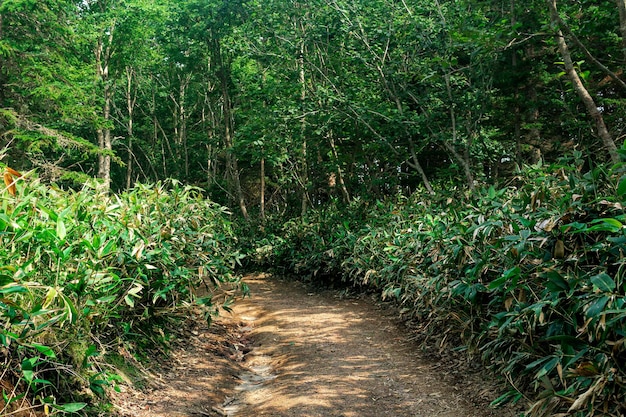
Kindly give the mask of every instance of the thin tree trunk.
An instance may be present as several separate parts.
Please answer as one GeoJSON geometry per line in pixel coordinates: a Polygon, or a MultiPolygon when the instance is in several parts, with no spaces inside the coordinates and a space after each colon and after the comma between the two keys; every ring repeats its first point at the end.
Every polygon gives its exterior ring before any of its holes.
{"type": "Polygon", "coordinates": [[[586,47],[571,30],[565,21],[563,20],[557,12],[556,16],[558,27],[568,35],[577,47],[582,50],[586,57],[604,73],[609,77],[615,81],[622,89],[626,90],[626,83],[616,74],[594,57],[591,53],[586,47]]]}
{"type": "Polygon", "coordinates": [[[345,184],[343,173],[339,162],[338,153],[336,148],[332,131],[328,135],[333,155],[334,156],[337,173],[337,177],[339,184],[340,189],[345,203],[350,203],[351,201],[350,195],[347,188],[345,184]]]}
{"type": "Polygon", "coordinates": [[[428,178],[419,161],[415,149],[415,145],[412,139],[409,139],[409,150],[414,163],[408,165],[417,170],[427,190],[431,195],[435,193],[428,179],[428,178]]]}
{"type": "Polygon", "coordinates": [[[557,8],[556,0],[547,0],[552,22],[556,29],[556,39],[561,56],[563,60],[566,72],[573,85],[574,89],[585,106],[590,117],[595,121],[597,133],[600,137],[613,163],[618,163],[620,159],[615,143],[605,124],[602,114],[595,102],[584,85],[574,66],[569,50],[562,31],[559,27],[559,23],[560,19],[557,8]]]}
{"type": "MultiPolygon", "coordinates": [[[[520,93],[520,89],[519,85],[515,85],[514,102],[514,136],[516,152],[516,160],[519,165],[522,161],[521,140],[521,110],[519,101],[520,93]]],[[[514,28],[517,22],[516,15],[516,0],[511,0],[510,3],[511,27],[514,28]]],[[[516,52],[514,49],[511,58],[511,66],[515,72],[518,65],[516,52]]],[[[490,166],[489,176],[493,178],[493,162],[490,166]]]]}
{"type": "Polygon", "coordinates": [[[226,153],[227,168],[232,186],[234,186],[238,204],[242,214],[247,221],[249,218],[241,185],[238,166],[238,162],[236,156],[232,153],[233,143],[231,126],[230,97],[228,91],[228,87],[224,79],[223,81],[222,90],[223,97],[224,129],[224,142],[227,148],[226,153]]]}
{"type": "Polygon", "coordinates": [[[184,174],[187,179],[189,176],[189,154],[187,144],[187,110],[185,101],[187,88],[191,78],[190,73],[185,79],[179,78],[180,83],[179,94],[179,116],[180,120],[179,125],[179,130],[178,145],[183,148],[184,174]]]}
{"type": "Polygon", "coordinates": [[[231,103],[229,88],[229,68],[227,68],[222,55],[220,39],[215,36],[213,42],[215,61],[217,65],[218,77],[220,84],[222,96],[224,132],[224,143],[226,150],[226,157],[227,171],[231,185],[234,189],[235,195],[242,214],[245,219],[249,221],[249,217],[241,184],[237,158],[232,152],[233,148],[232,124],[231,103]]]}
{"type": "Polygon", "coordinates": [[[95,51],[96,61],[96,69],[99,80],[103,86],[103,112],[102,116],[105,127],[98,126],[96,130],[99,148],[105,152],[100,153],[98,157],[98,177],[103,180],[102,189],[107,192],[110,188],[111,176],[111,154],[112,150],[111,131],[106,125],[109,121],[111,117],[111,108],[112,94],[109,76],[109,64],[112,53],[112,45],[115,23],[114,21],[109,29],[107,42],[109,42],[105,48],[103,39],[99,38],[95,51]]]}
{"type": "Polygon", "coordinates": [[[620,31],[622,39],[622,47],[624,58],[625,63],[626,61],[626,0],[616,0],[617,5],[619,13],[620,25],[620,31]]]}
{"type": "Polygon", "coordinates": [[[126,75],[127,79],[126,92],[126,101],[128,121],[127,124],[128,146],[128,155],[126,165],[126,188],[130,189],[132,185],[133,165],[133,151],[134,119],[134,111],[136,100],[136,95],[133,95],[132,87],[132,83],[134,75],[134,69],[131,67],[126,67],[126,75]]]}
{"type": "Polygon", "coordinates": [[[187,89],[191,79],[191,74],[184,76],[179,74],[178,77],[179,88],[176,94],[172,92],[169,96],[173,106],[172,114],[174,131],[174,141],[176,145],[174,149],[175,153],[175,166],[178,173],[187,177],[189,176],[189,157],[187,143],[187,117],[188,111],[186,107],[186,99],[187,89]]]}
{"type": "MultiPolygon", "coordinates": [[[[5,71],[0,71],[0,105],[4,106],[4,101],[5,95],[4,91],[5,85],[5,74],[4,76],[5,71]]],[[[4,15],[0,14],[0,40],[4,39],[3,38],[3,16],[4,15]]],[[[0,56],[0,68],[4,67],[4,64],[2,59],[0,56]]]]}
{"type": "MultiPolygon", "coordinates": [[[[301,208],[301,215],[303,216],[307,214],[310,198],[308,190],[309,186],[308,184],[309,180],[308,171],[307,155],[306,124],[306,118],[304,115],[305,110],[304,106],[306,99],[306,80],[304,64],[304,60],[305,48],[304,39],[301,40],[300,47],[299,56],[297,60],[297,64],[299,71],[299,79],[301,92],[300,97],[303,115],[301,119],[300,135],[302,140],[301,151],[300,173],[302,185],[301,208]]],[[[305,29],[301,26],[302,33],[305,29]]],[[[302,35],[304,38],[304,33],[302,35]]]]}
{"type": "Polygon", "coordinates": [[[265,159],[262,155],[260,163],[260,217],[263,222],[265,221],[265,186],[266,188],[265,179],[265,159]]]}
{"type": "MultiPolygon", "coordinates": [[[[218,153],[213,148],[212,143],[216,135],[218,128],[218,124],[215,112],[211,104],[209,93],[214,91],[214,86],[210,81],[204,94],[204,104],[202,110],[202,122],[206,133],[208,144],[206,145],[207,149],[207,187],[209,187],[215,183],[215,179],[217,175],[217,159],[214,153],[218,153]]],[[[210,70],[210,62],[207,69],[210,70]]]]}
{"type": "Polygon", "coordinates": [[[215,178],[214,171],[214,167],[212,151],[212,147],[211,143],[206,145],[207,151],[207,187],[209,187],[214,184],[215,178]]]}
{"type": "MultiPolygon", "coordinates": [[[[451,154],[454,159],[456,159],[463,169],[469,188],[473,191],[475,190],[474,179],[469,159],[464,158],[455,148],[454,145],[443,139],[443,145],[451,154]]],[[[452,142],[457,143],[457,138],[456,115],[452,99],[452,94],[449,74],[445,73],[445,79],[448,96],[450,103],[449,103],[452,134],[452,142]]]]}

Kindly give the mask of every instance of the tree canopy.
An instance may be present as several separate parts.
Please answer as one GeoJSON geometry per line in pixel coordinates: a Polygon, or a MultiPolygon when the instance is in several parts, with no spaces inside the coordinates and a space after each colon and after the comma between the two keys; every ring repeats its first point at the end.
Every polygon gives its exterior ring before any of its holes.
{"type": "Polygon", "coordinates": [[[626,58],[626,15],[622,2],[569,1],[561,2],[406,0],[334,1],[168,1],[118,0],[41,2],[9,0],[0,5],[0,105],[3,109],[1,129],[8,164],[24,169],[39,167],[43,176],[72,183],[81,181],[81,175],[101,177],[105,187],[122,190],[138,182],[172,177],[204,188],[217,200],[263,218],[266,211],[299,213],[334,198],[347,202],[354,197],[377,198],[424,188],[431,192],[455,186],[473,189],[476,183],[504,181],[514,166],[551,161],[577,148],[594,161],[617,160],[616,143],[623,137],[625,84],[622,71],[626,58]]]}

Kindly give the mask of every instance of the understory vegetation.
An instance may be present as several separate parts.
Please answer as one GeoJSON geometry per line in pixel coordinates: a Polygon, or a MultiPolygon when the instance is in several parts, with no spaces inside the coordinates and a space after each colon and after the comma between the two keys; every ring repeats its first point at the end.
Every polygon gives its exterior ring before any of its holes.
{"type": "Polygon", "coordinates": [[[222,306],[228,308],[234,290],[243,289],[233,270],[240,258],[227,210],[205,199],[198,189],[182,186],[174,181],[152,185],[139,185],[125,193],[112,196],[98,191],[95,182],[77,191],[67,191],[42,182],[31,172],[21,177],[10,168],[4,176],[8,185],[1,197],[0,228],[0,377],[1,384],[0,415],[14,415],[21,411],[37,411],[38,415],[97,411],[104,405],[99,401],[121,381],[116,368],[109,364],[123,360],[139,360],[157,348],[167,346],[172,326],[181,320],[178,311],[187,313],[192,304],[202,309],[208,320],[222,306]],[[196,297],[196,289],[207,287],[206,297],[196,297]]]}
{"type": "Polygon", "coordinates": [[[592,167],[579,153],[552,165],[529,167],[501,187],[488,186],[469,194],[462,189],[433,195],[424,192],[379,202],[358,200],[346,207],[335,205],[284,224],[259,241],[251,257],[257,264],[295,272],[298,276],[327,285],[344,283],[378,291],[383,298],[400,302],[403,313],[412,317],[429,336],[428,344],[438,341],[440,347],[467,351],[468,356],[481,359],[488,368],[505,378],[509,387],[492,405],[518,400],[529,406],[527,416],[622,416],[626,411],[626,258],[626,215],[623,209],[626,186],[621,165],[592,167]]]}
{"type": "Polygon", "coordinates": [[[0,5],[0,157],[6,186],[0,196],[0,415],[29,409],[38,414],[98,414],[120,376],[111,362],[140,359],[172,337],[168,329],[178,312],[201,307],[208,319],[246,287],[235,274],[244,253],[246,265],[300,275],[319,284],[355,285],[394,301],[440,346],[463,350],[503,377],[510,387],[493,404],[511,401],[528,404],[528,415],[626,415],[626,287],[624,266],[626,183],[624,176],[626,125],[626,0],[1,0],[0,5]]]}

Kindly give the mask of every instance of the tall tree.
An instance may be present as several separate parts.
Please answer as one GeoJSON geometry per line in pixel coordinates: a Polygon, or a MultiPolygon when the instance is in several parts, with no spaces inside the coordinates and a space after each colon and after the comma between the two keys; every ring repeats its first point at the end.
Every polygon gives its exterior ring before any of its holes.
{"type": "MultiPolygon", "coordinates": [[[[100,116],[101,120],[97,123],[96,130],[98,142],[98,146],[105,152],[98,156],[98,177],[103,180],[103,189],[107,191],[110,187],[111,177],[111,154],[112,150],[111,125],[111,109],[113,97],[113,84],[110,78],[110,66],[114,51],[114,46],[113,41],[116,28],[116,20],[113,18],[104,24],[103,32],[97,38],[96,45],[94,49],[96,72],[101,89],[101,93],[102,107],[100,116]]],[[[105,12],[106,5],[104,1],[100,5],[101,13],[105,12]]]]}
{"type": "Polygon", "coordinates": [[[549,10],[552,23],[556,28],[556,41],[561,55],[563,59],[565,70],[572,84],[574,89],[583,103],[589,115],[595,123],[598,136],[600,137],[612,161],[615,163],[619,162],[620,158],[613,138],[605,124],[602,113],[584,84],[576,69],[570,53],[569,47],[564,37],[563,32],[559,26],[560,20],[556,0],[547,0],[549,10]]]}

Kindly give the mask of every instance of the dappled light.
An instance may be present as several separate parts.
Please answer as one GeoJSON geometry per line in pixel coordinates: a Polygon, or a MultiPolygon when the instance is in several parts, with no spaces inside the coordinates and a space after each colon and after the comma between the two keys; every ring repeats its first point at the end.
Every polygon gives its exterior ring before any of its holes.
{"type": "Polygon", "coordinates": [[[251,329],[253,349],[244,362],[251,369],[259,362],[271,367],[273,378],[251,389],[246,389],[236,394],[238,406],[236,416],[270,415],[277,416],[396,416],[400,415],[431,416],[491,416],[490,411],[474,408],[454,388],[452,380],[447,381],[428,362],[428,357],[416,353],[414,344],[408,341],[391,317],[381,318],[380,309],[369,300],[353,298],[341,299],[333,292],[311,292],[299,284],[267,278],[247,280],[252,292],[251,299],[237,304],[235,311],[251,329]]]}

